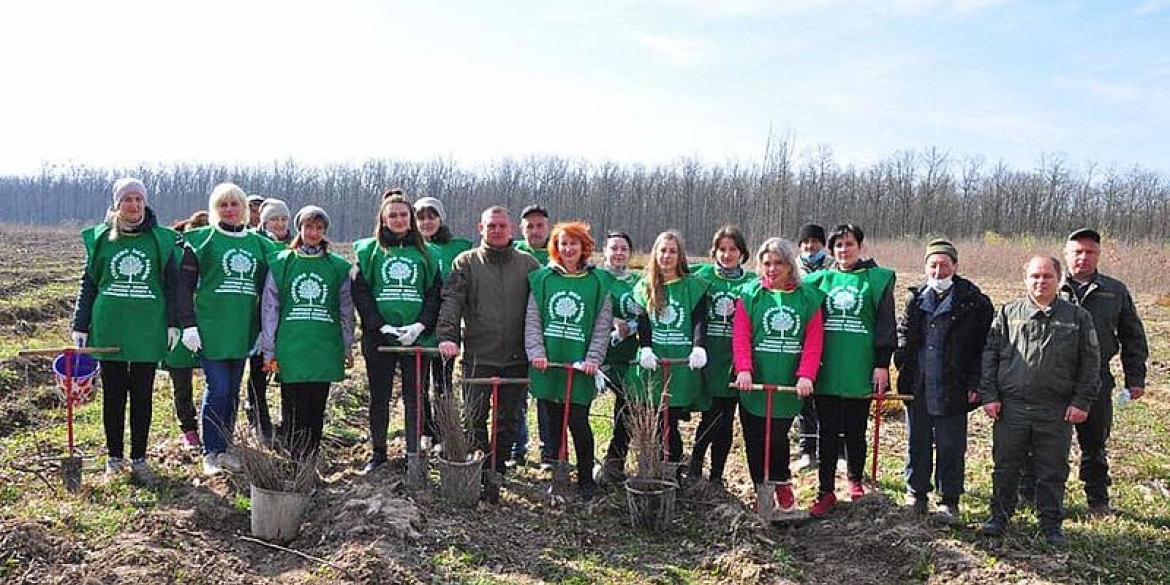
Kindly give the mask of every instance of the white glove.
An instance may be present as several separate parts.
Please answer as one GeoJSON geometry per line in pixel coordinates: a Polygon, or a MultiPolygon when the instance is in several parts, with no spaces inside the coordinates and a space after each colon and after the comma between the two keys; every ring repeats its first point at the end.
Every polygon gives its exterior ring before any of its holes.
{"type": "Polygon", "coordinates": [[[87,345],[88,337],[88,332],[72,331],[71,336],[72,340],[76,347],[84,347],[87,345]]]}
{"type": "Polygon", "coordinates": [[[399,343],[404,346],[409,346],[413,344],[423,332],[426,328],[420,323],[415,323],[399,329],[397,336],[399,343]]]}
{"type": "Polygon", "coordinates": [[[174,327],[167,327],[167,345],[168,351],[173,350],[180,339],[181,333],[181,329],[174,327]]]}
{"type": "Polygon", "coordinates": [[[392,326],[388,324],[384,324],[379,330],[384,336],[397,338],[400,334],[401,328],[392,326]]]}
{"type": "Polygon", "coordinates": [[[639,365],[644,369],[652,371],[656,370],[658,367],[658,359],[651,347],[642,347],[639,351],[639,365]]]}
{"type": "Polygon", "coordinates": [[[700,347],[694,347],[688,358],[688,365],[690,369],[695,370],[702,369],[707,363],[707,354],[704,348],[700,347]]]}
{"type": "Polygon", "coordinates": [[[193,352],[197,352],[201,350],[202,346],[201,338],[197,327],[188,327],[182,330],[181,341],[186,348],[193,352]]]}

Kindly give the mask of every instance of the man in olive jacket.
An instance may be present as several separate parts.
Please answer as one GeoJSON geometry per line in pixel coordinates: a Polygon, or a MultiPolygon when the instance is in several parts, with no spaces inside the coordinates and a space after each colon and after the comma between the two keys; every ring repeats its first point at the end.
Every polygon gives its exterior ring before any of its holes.
{"type": "Polygon", "coordinates": [[[958,275],[958,250],[950,241],[940,239],[929,242],[924,257],[925,284],[912,288],[898,324],[898,348],[893,356],[898,371],[899,394],[913,394],[915,399],[906,405],[908,448],[905,474],[915,513],[924,515],[928,510],[933,468],[940,500],[935,520],[948,524],[959,522],[959,500],[964,491],[964,484],[968,413],[979,405],[980,361],[994,309],[988,297],[972,282],[958,275]]]}
{"type": "Polygon", "coordinates": [[[1085,421],[1098,391],[1100,359],[1096,331],[1090,313],[1058,297],[1061,270],[1059,258],[1040,255],[1032,257],[1025,269],[1026,298],[1007,302],[996,314],[983,354],[980,394],[984,412],[995,420],[993,431],[993,489],[990,505],[990,517],[980,529],[986,536],[1003,536],[1016,506],[1020,470],[1032,452],[1036,475],[1036,503],[1044,536],[1051,545],[1062,548],[1066,542],[1062,529],[1064,492],[1069,472],[1068,461],[1073,425],[1085,421]]]}
{"type": "MultiPolygon", "coordinates": [[[[1111,484],[1107,454],[1107,442],[1111,435],[1113,412],[1113,390],[1117,384],[1109,365],[1112,358],[1120,353],[1124,380],[1124,389],[1132,399],[1139,399],[1144,394],[1148,353],[1148,344],[1144,327],[1129,291],[1124,283],[1100,273],[1097,269],[1101,248],[1101,236],[1096,230],[1081,229],[1071,233],[1063,250],[1068,269],[1059,293],[1062,298],[1087,310],[1093,318],[1100,348],[1100,389],[1086,421],[1076,425],[1076,434],[1081,453],[1079,475],[1083,483],[1090,512],[1097,517],[1111,514],[1108,488],[1111,484]]],[[[1034,483],[1030,466],[1026,466],[1021,483],[1021,498],[1034,498],[1034,483]]]]}
{"type": "MultiPolygon", "coordinates": [[[[461,366],[464,377],[486,377],[525,378],[528,366],[524,343],[524,329],[529,286],[527,274],[540,266],[531,255],[516,250],[512,244],[513,225],[507,208],[496,206],[484,211],[477,226],[482,238],[480,246],[457,255],[442,290],[442,301],[436,331],[442,356],[449,358],[458,355],[460,342],[463,346],[461,366]]],[[[499,388],[498,432],[495,470],[502,473],[516,435],[520,407],[526,392],[524,385],[504,385],[499,388]]],[[[488,453],[490,439],[486,425],[491,395],[491,387],[466,387],[464,396],[474,437],[474,447],[488,453]]]]}

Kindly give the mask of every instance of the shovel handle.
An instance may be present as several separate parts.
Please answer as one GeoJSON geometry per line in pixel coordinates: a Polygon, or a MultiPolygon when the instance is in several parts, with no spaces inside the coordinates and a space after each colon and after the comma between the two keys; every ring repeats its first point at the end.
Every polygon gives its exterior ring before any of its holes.
{"type": "Polygon", "coordinates": [[[116,353],[122,350],[118,347],[87,347],[65,346],[66,347],[50,348],[27,349],[19,350],[17,355],[22,356],[51,356],[70,351],[74,354],[97,354],[116,353]]]}
{"type": "Polygon", "coordinates": [[[663,366],[678,365],[689,365],[689,358],[657,358],[658,364],[663,366]]]}
{"type": "MultiPolygon", "coordinates": [[[[752,384],[750,390],[753,391],[766,391],[777,392],[796,393],[797,391],[796,386],[791,386],[767,384],[752,384]]],[[[740,388],[733,383],[728,385],[729,389],[740,390],[740,388]]]]}
{"type": "Polygon", "coordinates": [[[414,354],[418,353],[430,355],[440,355],[441,351],[437,348],[410,346],[379,346],[376,350],[380,353],[391,353],[414,354]]]}
{"type": "Polygon", "coordinates": [[[578,373],[584,374],[584,371],[577,368],[572,363],[552,362],[548,362],[546,367],[553,368],[559,368],[567,370],[574,370],[578,373]]]}
{"type": "Polygon", "coordinates": [[[461,383],[468,385],[490,385],[494,384],[505,385],[518,385],[522,384],[526,385],[530,383],[530,378],[504,378],[486,377],[484,378],[464,378],[461,383]]]}
{"type": "Polygon", "coordinates": [[[872,395],[858,396],[853,396],[841,397],[846,399],[867,400],[899,401],[910,401],[914,400],[914,395],[910,394],[892,394],[872,395]]]}

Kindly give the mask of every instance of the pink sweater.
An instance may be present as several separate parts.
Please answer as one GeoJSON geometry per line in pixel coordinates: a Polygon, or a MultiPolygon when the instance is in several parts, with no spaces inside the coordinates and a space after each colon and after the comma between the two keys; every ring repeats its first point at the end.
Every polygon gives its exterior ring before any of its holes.
{"type": "MultiPolygon", "coordinates": [[[[822,356],[824,324],[822,310],[818,308],[806,326],[803,342],[800,362],[796,372],[798,378],[804,377],[814,381],[818,373],[822,356]]],[[[745,371],[751,372],[753,368],[752,351],[752,338],[753,334],[751,320],[742,301],[737,299],[732,328],[732,343],[734,367],[736,373],[745,371]]],[[[776,289],[772,282],[761,277],[761,284],[772,291],[776,289]]],[[[789,287],[784,290],[792,290],[796,287],[789,287]]]]}

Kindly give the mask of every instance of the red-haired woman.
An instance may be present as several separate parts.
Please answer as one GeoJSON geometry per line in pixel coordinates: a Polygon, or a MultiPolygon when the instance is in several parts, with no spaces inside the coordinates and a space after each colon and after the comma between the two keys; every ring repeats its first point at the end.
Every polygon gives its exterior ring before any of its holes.
{"type": "MultiPolygon", "coordinates": [[[[563,421],[566,391],[570,391],[568,427],[572,432],[577,458],[578,486],[581,499],[588,501],[594,497],[595,485],[592,472],[594,463],[594,442],[589,420],[589,410],[596,393],[595,377],[606,355],[612,321],[610,274],[587,263],[594,246],[588,224],[577,222],[556,224],[551,233],[549,249],[550,263],[529,274],[530,291],[526,315],[525,346],[530,365],[530,390],[552,421],[563,421]],[[568,372],[565,368],[549,368],[549,362],[574,364],[582,375],[573,376],[570,390],[568,372]]],[[[550,425],[550,450],[559,455],[564,437],[559,425],[550,425]]]]}

